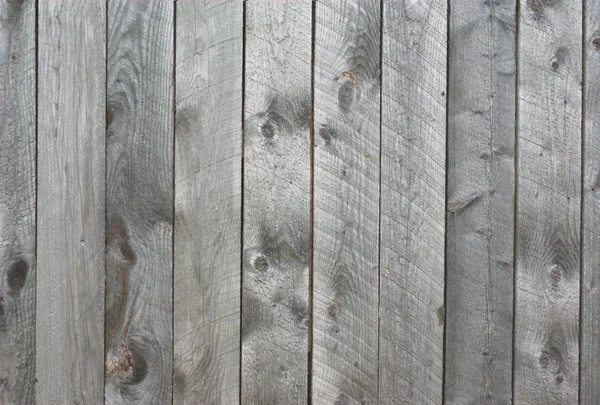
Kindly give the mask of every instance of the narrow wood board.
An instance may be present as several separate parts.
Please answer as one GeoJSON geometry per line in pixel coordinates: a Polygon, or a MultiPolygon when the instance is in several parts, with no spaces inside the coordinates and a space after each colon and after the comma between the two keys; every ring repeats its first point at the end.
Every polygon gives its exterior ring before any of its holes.
{"type": "Polygon", "coordinates": [[[309,293],[310,138],[311,78],[311,33],[312,9],[310,0],[248,0],[246,4],[246,16],[244,164],[242,347],[242,404],[307,404],[309,293]]]}
{"type": "Polygon", "coordinates": [[[36,5],[34,0],[19,2],[1,0],[0,5],[0,275],[0,372],[1,378],[0,403],[34,403],[35,385],[35,305],[36,283],[35,226],[36,222],[36,64],[35,19],[36,5]]]}
{"type": "Polygon", "coordinates": [[[173,344],[172,264],[174,103],[173,99],[174,53],[174,3],[157,0],[108,0],[107,118],[106,229],[106,379],[105,400],[107,404],[166,404],[172,401],[173,344]]]}
{"type": "Polygon", "coordinates": [[[240,356],[241,209],[242,95],[243,2],[227,0],[179,0],[176,9],[176,87],[176,145],[175,168],[175,244],[174,329],[175,349],[174,404],[239,404],[240,356]]]}
{"type": "Polygon", "coordinates": [[[378,270],[379,202],[380,114],[380,59],[381,13],[379,0],[322,0],[316,3],[315,21],[314,110],[314,246],[313,377],[312,382],[313,404],[378,403],[378,270]]]}
{"type": "Polygon", "coordinates": [[[513,291],[514,200],[515,188],[515,94],[516,0],[477,2],[466,0],[454,0],[450,2],[448,120],[448,210],[446,235],[447,247],[447,278],[445,380],[445,403],[449,405],[476,404],[509,404],[512,396],[513,291]]]}
{"type": "Polygon", "coordinates": [[[106,3],[102,1],[79,1],[39,0],[38,91],[38,173],[37,234],[36,369],[36,404],[98,404],[103,402],[104,303],[105,153],[105,93],[106,3]]]}
{"type": "Polygon", "coordinates": [[[582,265],[581,314],[580,401],[580,405],[595,405],[600,403],[600,336],[600,270],[600,230],[600,105],[600,0],[587,0],[585,8],[584,21],[585,30],[583,47],[584,59],[584,133],[583,138],[584,144],[583,185],[583,216],[582,265]]]}
{"type": "Polygon", "coordinates": [[[384,0],[383,34],[381,205],[380,375],[380,404],[442,404],[442,390],[444,297],[444,249],[446,129],[447,3],[442,0],[429,0],[424,2],[407,4],[389,0],[384,0]]]}
{"type": "Polygon", "coordinates": [[[530,0],[520,2],[518,46],[518,73],[517,208],[516,283],[514,359],[514,404],[577,404],[579,386],[580,223],[581,175],[581,159],[582,7],[581,0],[567,2],[530,0]]]}

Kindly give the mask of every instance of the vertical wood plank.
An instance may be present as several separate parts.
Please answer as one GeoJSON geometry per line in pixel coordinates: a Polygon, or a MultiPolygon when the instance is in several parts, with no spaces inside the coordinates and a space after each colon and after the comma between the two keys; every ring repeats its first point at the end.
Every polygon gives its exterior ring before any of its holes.
{"type": "Polygon", "coordinates": [[[104,298],[104,264],[105,104],[106,1],[81,1],[45,0],[39,1],[38,130],[38,166],[37,243],[38,249],[36,347],[36,404],[103,403],[104,298]]]}
{"type": "Polygon", "coordinates": [[[583,197],[582,283],[581,318],[581,356],[580,405],[594,405],[600,402],[600,337],[600,270],[600,233],[599,229],[600,223],[600,102],[600,0],[587,0],[585,4],[584,23],[585,28],[583,48],[584,56],[584,132],[583,197]]]}
{"type": "Polygon", "coordinates": [[[245,118],[243,269],[242,336],[242,402],[250,404],[303,404],[307,403],[309,242],[310,189],[310,117],[311,31],[312,9],[310,0],[248,0],[246,4],[245,118]]]}
{"type": "Polygon", "coordinates": [[[578,0],[568,2],[527,0],[520,3],[518,54],[518,128],[516,284],[514,374],[514,402],[520,404],[578,404],[580,254],[581,145],[582,15],[582,1],[578,0]]]}
{"type": "Polygon", "coordinates": [[[514,198],[515,98],[515,64],[516,0],[477,2],[467,0],[452,0],[450,4],[448,135],[448,166],[447,268],[446,338],[445,373],[445,403],[459,405],[477,403],[509,404],[512,397],[513,290],[514,198]]]}
{"type": "Polygon", "coordinates": [[[444,299],[444,271],[446,127],[447,3],[443,0],[430,0],[419,2],[400,2],[384,0],[382,104],[381,222],[380,341],[380,404],[442,404],[442,388],[444,299]]]}
{"type": "Polygon", "coordinates": [[[174,326],[175,352],[174,403],[179,404],[239,404],[240,365],[241,197],[243,2],[238,0],[181,0],[177,2],[176,74],[177,98],[175,176],[175,290],[174,326]]]}
{"type": "Polygon", "coordinates": [[[174,2],[159,0],[109,0],[108,5],[107,122],[106,231],[106,377],[105,400],[107,404],[171,404],[172,396],[173,347],[172,342],[172,286],[173,163],[174,121],[173,107],[174,41],[174,2]]]}
{"type": "Polygon", "coordinates": [[[0,372],[3,387],[0,391],[0,403],[34,403],[35,385],[35,302],[36,280],[35,231],[36,207],[36,73],[35,17],[36,5],[34,0],[18,2],[2,0],[0,4],[0,275],[0,372]]]}
{"type": "Polygon", "coordinates": [[[380,97],[380,59],[381,13],[379,0],[322,0],[316,3],[315,23],[314,110],[314,239],[313,404],[331,403],[378,403],[378,257],[379,223],[380,97]]]}

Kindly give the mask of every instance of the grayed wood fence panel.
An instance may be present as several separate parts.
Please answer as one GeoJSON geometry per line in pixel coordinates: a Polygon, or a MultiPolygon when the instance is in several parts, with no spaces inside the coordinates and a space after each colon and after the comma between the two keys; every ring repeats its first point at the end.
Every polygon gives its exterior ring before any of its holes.
{"type": "Polygon", "coordinates": [[[516,2],[512,0],[481,2],[466,0],[452,0],[450,4],[448,119],[448,152],[447,175],[448,179],[447,252],[446,260],[447,276],[445,383],[445,403],[454,405],[471,404],[509,404],[512,396],[513,286],[515,123],[515,92],[516,2]]]}
{"type": "Polygon", "coordinates": [[[175,293],[174,324],[175,349],[174,404],[239,404],[240,374],[240,315],[241,235],[242,91],[243,3],[226,0],[182,0],[177,3],[176,117],[175,196],[175,293]]]}
{"type": "Polygon", "coordinates": [[[246,5],[244,164],[242,337],[242,404],[306,404],[307,398],[309,287],[310,144],[310,125],[311,21],[312,9],[310,0],[287,1],[249,0],[246,5]]]}
{"type": "Polygon", "coordinates": [[[426,404],[442,404],[442,390],[444,299],[444,241],[446,134],[446,69],[447,3],[442,0],[432,0],[409,4],[385,0],[383,13],[381,194],[380,335],[379,402],[383,404],[413,403],[426,404]]]}
{"type": "Polygon", "coordinates": [[[514,403],[519,404],[577,404],[579,387],[580,213],[581,186],[581,107],[582,56],[581,47],[582,1],[560,2],[532,1],[520,2],[518,49],[518,133],[517,200],[516,289],[514,359],[514,403]]]}
{"type": "Polygon", "coordinates": [[[0,403],[31,404],[521,404],[595,404],[600,401],[599,222],[598,110],[600,97],[600,0],[86,0],[0,0],[0,403]]]}
{"type": "Polygon", "coordinates": [[[110,404],[163,404],[171,402],[173,365],[172,282],[173,203],[174,85],[174,2],[159,0],[108,0],[107,88],[106,215],[106,387],[105,403],[110,404]]]}
{"type": "Polygon", "coordinates": [[[106,97],[105,93],[106,3],[102,1],[79,1],[45,0],[38,2],[38,65],[37,256],[36,343],[36,404],[99,404],[104,401],[104,312],[105,144],[106,97]]]}
{"type": "Polygon", "coordinates": [[[585,4],[585,27],[583,47],[584,63],[584,79],[583,86],[585,116],[583,139],[584,160],[582,178],[583,211],[582,258],[581,336],[580,405],[594,405],[600,402],[600,293],[598,289],[600,285],[600,171],[600,2],[596,0],[587,0],[585,4]]]}
{"type": "Polygon", "coordinates": [[[313,364],[312,397],[313,403],[378,403],[378,277],[379,189],[380,125],[380,0],[322,0],[316,3],[315,22],[314,99],[314,259],[313,364]]]}
{"type": "Polygon", "coordinates": [[[36,261],[35,249],[36,199],[36,51],[35,34],[36,26],[35,1],[29,0],[17,3],[9,0],[2,0],[0,4],[0,276],[2,286],[0,290],[0,373],[2,380],[2,389],[0,393],[0,403],[33,403],[35,391],[35,327],[36,261]]]}

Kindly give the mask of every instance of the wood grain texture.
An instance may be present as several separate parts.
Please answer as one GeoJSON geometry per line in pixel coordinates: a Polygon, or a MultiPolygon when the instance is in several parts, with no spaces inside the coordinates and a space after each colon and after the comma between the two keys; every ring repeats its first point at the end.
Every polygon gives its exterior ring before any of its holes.
{"type": "Polygon", "coordinates": [[[514,404],[578,404],[580,253],[581,146],[582,14],[582,1],[551,1],[527,0],[520,3],[518,54],[518,127],[516,285],[514,371],[514,404]]]}
{"type": "Polygon", "coordinates": [[[477,2],[466,0],[453,0],[450,4],[448,135],[448,180],[447,255],[446,259],[447,273],[445,383],[445,403],[449,405],[478,404],[509,405],[512,395],[513,288],[515,111],[515,60],[516,2],[512,0],[477,2]]]}
{"type": "Polygon", "coordinates": [[[433,0],[418,2],[400,2],[384,0],[383,30],[381,209],[380,366],[380,404],[442,404],[442,388],[444,295],[444,232],[445,200],[446,124],[447,3],[442,0],[433,0]]]}
{"type": "Polygon", "coordinates": [[[316,3],[316,17],[314,83],[314,130],[315,134],[314,165],[314,233],[313,390],[313,404],[376,404],[378,399],[378,271],[380,116],[380,59],[381,13],[379,0],[323,0],[316,3]]]}
{"type": "Polygon", "coordinates": [[[584,58],[584,107],[585,115],[583,139],[584,143],[583,186],[583,217],[582,264],[581,315],[580,400],[580,405],[594,405],[600,403],[600,337],[600,252],[598,248],[600,244],[600,104],[600,0],[587,0],[585,8],[585,27],[583,48],[584,58]]]}
{"type": "Polygon", "coordinates": [[[172,401],[173,344],[172,267],[174,103],[173,99],[174,53],[174,3],[157,0],[109,0],[108,5],[107,115],[106,235],[106,377],[105,400],[107,404],[166,404],[172,401]]]}
{"type": "Polygon", "coordinates": [[[309,248],[310,181],[310,120],[311,31],[312,9],[310,0],[248,0],[246,4],[245,119],[243,269],[242,332],[242,402],[250,404],[303,404],[307,403],[309,248]]]}
{"type": "Polygon", "coordinates": [[[35,386],[35,308],[36,274],[35,237],[36,203],[36,88],[35,1],[14,2],[9,0],[1,0],[0,5],[0,281],[0,373],[0,404],[22,404],[34,402],[35,386]]]}
{"type": "Polygon", "coordinates": [[[239,404],[240,353],[241,212],[242,86],[243,2],[227,0],[180,0],[177,4],[176,72],[177,98],[175,176],[176,181],[175,220],[175,290],[174,327],[175,349],[174,404],[239,404]]]}
{"type": "Polygon", "coordinates": [[[103,402],[104,299],[105,157],[105,83],[106,1],[79,1],[45,0],[39,2],[38,129],[37,279],[36,366],[36,404],[98,404],[103,402]]]}

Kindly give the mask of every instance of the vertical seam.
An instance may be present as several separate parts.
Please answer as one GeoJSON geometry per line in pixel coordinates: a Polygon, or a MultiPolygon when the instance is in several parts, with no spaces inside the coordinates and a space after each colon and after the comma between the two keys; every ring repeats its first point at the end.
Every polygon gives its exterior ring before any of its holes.
{"type": "Polygon", "coordinates": [[[174,323],[175,319],[175,263],[175,212],[176,190],[176,180],[175,176],[176,170],[176,131],[177,109],[176,63],[177,47],[177,0],[173,0],[173,10],[172,14],[173,20],[173,54],[172,77],[173,93],[172,91],[173,103],[172,107],[173,119],[172,164],[172,247],[171,256],[172,262],[171,273],[171,306],[172,312],[171,323],[172,339],[171,343],[172,355],[171,392],[171,402],[174,403],[174,384],[175,362],[175,327],[174,323]]]}
{"type": "Polygon", "coordinates": [[[244,233],[244,229],[245,175],[245,166],[244,162],[245,156],[245,135],[246,83],[246,44],[247,40],[246,25],[247,16],[246,15],[246,1],[244,0],[242,6],[242,61],[241,66],[242,70],[241,75],[242,88],[241,107],[241,175],[241,195],[240,208],[241,212],[240,219],[240,295],[239,332],[239,404],[242,404],[243,390],[242,380],[243,378],[243,357],[242,352],[243,346],[242,342],[243,336],[243,269],[244,233]]]}
{"type": "Polygon", "coordinates": [[[580,267],[579,294],[579,339],[578,343],[579,347],[578,382],[578,403],[581,404],[582,394],[582,383],[583,375],[582,371],[583,359],[582,347],[583,337],[583,325],[584,303],[583,294],[584,290],[583,286],[584,280],[584,221],[585,181],[585,148],[586,100],[587,89],[586,74],[586,32],[587,26],[586,22],[587,0],[582,0],[582,25],[581,48],[582,57],[581,64],[582,81],[581,98],[581,169],[580,177],[581,181],[580,186],[580,267]]]}
{"type": "Polygon", "coordinates": [[[382,173],[383,139],[383,51],[384,12],[384,0],[380,0],[380,47],[379,64],[380,68],[379,73],[379,131],[379,193],[378,242],[378,295],[377,318],[378,329],[377,340],[377,401],[380,402],[380,371],[381,367],[380,362],[381,332],[381,323],[380,319],[381,305],[381,245],[382,203],[382,173]]]}
{"type": "Polygon", "coordinates": [[[446,362],[447,358],[446,354],[447,326],[447,305],[448,287],[447,283],[448,267],[447,263],[448,251],[448,194],[449,172],[448,168],[449,156],[448,136],[449,132],[449,111],[450,89],[449,81],[450,73],[450,31],[451,9],[451,1],[447,1],[446,30],[446,67],[445,112],[446,116],[445,125],[445,164],[446,168],[445,173],[444,198],[445,202],[444,217],[444,278],[443,283],[444,287],[443,300],[443,321],[442,344],[442,384],[441,391],[442,403],[445,403],[446,375],[446,362]]]}
{"type": "Polygon", "coordinates": [[[514,138],[514,201],[513,205],[514,209],[513,216],[513,298],[512,318],[512,349],[511,390],[511,402],[514,403],[515,399],[515,384],[516,362],[516,337],[517,333],[516,329],[517,319],[517,271],[518,235],[518,188],[519,150],[518,146],[519,142],[519,75],[520,72],[519,59],[520,21],[520,9],[521,7],[520,0],[516,0],[515,9],[515,28],[514,51],[515,87],[514,104],[515,129],[514,138]]]}
{"type": "Polygon", "coordinates": [[[311,102],[310,125],[310,199],[309,226],[309,249],[310,253],[309,260],[309,313],[308,354],[307,375],[308,379],[307,384],[307,401],[308,405],[312,405],[313,355],[313,337],[314,331],[313,327],[314,307],[313,303],[314,291],[314,167],[315,161],[314,154],[314,148],[315,144],[314,135],[315,88],[315,77],[316,21],[316,1],[312,1],[311,16],[311,24],[312,28],[311,35],[311,65],[310,72],[311,102]]]}

